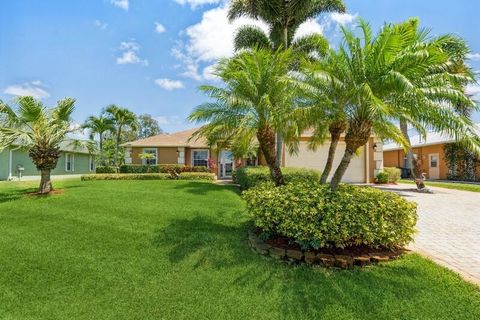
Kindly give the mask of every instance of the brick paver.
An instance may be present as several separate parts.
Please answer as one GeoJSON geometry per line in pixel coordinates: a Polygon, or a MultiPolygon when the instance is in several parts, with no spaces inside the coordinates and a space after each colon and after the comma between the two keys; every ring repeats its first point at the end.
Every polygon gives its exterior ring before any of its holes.
{"type": "Polygon", "coordinates": [[[418,230],[415,241],[410,247],[414,250],[429,257],[448,268],[457,272],[469,280],[480,285],[480,193],[453,190],[441,188],[431,188],[435,194],[425,194],[414,191],[412,185],[399,185],[395,186],[380,187],[384,189],[394,191],[403,196],[407,199],[418,203],[418,210],[419,218],[417,226],[418,230]]]}

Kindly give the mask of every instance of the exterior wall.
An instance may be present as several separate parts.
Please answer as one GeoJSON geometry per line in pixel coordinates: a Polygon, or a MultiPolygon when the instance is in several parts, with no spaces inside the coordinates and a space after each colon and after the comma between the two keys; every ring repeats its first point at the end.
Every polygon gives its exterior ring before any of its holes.
{"type": "MultiPolygon", "coordinates": [[[[444,144],[438,144],[440,145],[435,145],[413,148],[413,153],[417,155],[417,159],[419,160],[422,171],[427,174],[426,175],[429,179],[429,160],[428,158],[429,154],[439,154],[439,175],[440,179],[448,179],[448,168],[445,159],[444,144]]],[[[390,151],[384,151],[384,162],[386,167],[394,167],[403,168],[405,165],[405,158],[406,156],[404,150],[394,150],[390,151]]]]}
{"type": "MultiPolygon", "coordinates": [[[[53,175],[74,175],[90,173],[90,155],[87,154],[73,153],[74,157],[74,171],[65,171],[65,153],[62,152],[57,164],[57,167],[50,173],[53,175]]],[[[39,173],[32,161],[29,157],[27,152],[22,150],[12,150],[12,177],[18,177],[20,173],[17,167],[23,167],[24,169],[21,176],[37,176],[39,173]]],[[[0,180],[4,180],[8,179],[9,167],[9,150],[4,150],[0,155],[0,180]]]]}

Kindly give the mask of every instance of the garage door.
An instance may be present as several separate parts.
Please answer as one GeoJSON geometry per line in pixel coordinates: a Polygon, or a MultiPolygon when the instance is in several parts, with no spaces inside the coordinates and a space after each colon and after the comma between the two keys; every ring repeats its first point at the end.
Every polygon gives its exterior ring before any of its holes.
{"type": "MultiPolygon", "coordinates": [[[[287,151],[285,159],[285,165],[288,167],[295,167],[317,169],[315,170],[323,171],[328,155],[329,144],[325,145],[319,148],[315,151],[309,150],[308,146],[308,142],[300,142],[299,151],[297,155],[289,155],[287,151]]],[[[354,156],[343,178],[342,182],[355,183],[363,183],[366,181],[365,176],[365,148],[362,147],[358,156],[354,156]]],[[[345,150],[345,142],[339,142],[331,174],[328,180],[330,180],[342,158],[345,150]]]]}

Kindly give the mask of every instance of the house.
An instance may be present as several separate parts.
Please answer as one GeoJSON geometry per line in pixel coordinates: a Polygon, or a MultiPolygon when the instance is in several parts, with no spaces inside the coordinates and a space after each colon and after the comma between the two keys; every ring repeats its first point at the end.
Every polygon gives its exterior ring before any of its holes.
{"type": "MultiPolygon", "coordinates": [[[[427,134],[426,140],[420,135],[415,135],[410,137],[413,153],[426,177],[431,180],[444,179],[448,179],[451,173],[446,161],[445,146],[456,142],[455,138],[443,133],[437,132],[432,132],[427,134]]],[[[384,151],[383,158],[385,167],[407,168],[408,166],[405,152],[401,146],[395,143],[385,144],[383,149],[384,151]]],[[[480,166],[476,168],[477,176],[480,176],[480,166]]],[[[477,124],[477,125],[480,133],[480,124],[477,124]]]]}
{"type": "MultiPolygon", "coordinates": [[[[40,173],[36,168],[29,156],[27,151],[21,148],[11,148],[0,151],[0,180],[16,180],[20,179],[27,180],[33,180],[40,179],[40,173]]],[[[75,147],[68,141],[60,145],[61,155],[58,161],[56,168],[51,172],[52,176],[72,176],[95,172],[95,162],[94,155],[90,154],[86,147],[75,147]]]]}
{"type": "MultiPolygon", "coordinates": [[[[193,166],[206,166],[210,164],[216,164],[217,169],[213,169],[219,178],[230,178],[234,169],[240,166],[251,165],[265,165],[263,158],[255,159],[235,159],[230,150],[215,150],[208,145],[205,139],[201,138],[189,140],[198,128],[169,134],[163,134],[122,144],[125,149],[125,164],[181,164],[193,166]],[[142,159],[139,155],[148,153],[156,156],[149,159],[142,159]]],[[[344,177],[344,182],[359,183],[373,182],[376,175],[383,167],[382,143],[372,136],[368,144],[360,149],[357,157],[353,159],[344,177]]],[[[293,155],[284,152],[281,166],[307,168],[323,170],[328,154],[328,144],[320,147],[315,152],[309,149],[308,144],[312,136],[310,132],[305,132],[301,139],[298,153],[293,155]]],[[[345,143],[340,141],[334,163],[334,168],[339,164],[345,148],[345,143]]]]}

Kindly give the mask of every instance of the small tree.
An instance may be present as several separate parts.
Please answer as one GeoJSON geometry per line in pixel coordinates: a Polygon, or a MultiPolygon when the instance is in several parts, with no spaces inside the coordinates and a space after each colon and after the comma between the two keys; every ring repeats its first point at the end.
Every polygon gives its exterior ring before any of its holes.
{"type": "MultiPolygon", "coordinates": [[[[55,169],[60,155],[60,144],[67,140],[67,134],[71,132],[71,116],[74,110],[74,106],[75,100],[69,98],[59,101],[55,107],[50,109],[45,108],[41,102],[36,100],[32,97],[22,97],[17,100],[18,108],[15,109],[0,101],[0,150],[5,148],[20,147],[25,148],[36,167],[41,173],[41,180],[38,193],[43,194],[47,194],[53,190],[51,179],[51,170],[55,169]]],[[[80,145],[79,141],[73,141],[73,145],[80,145]]],[[[90,149],[94,146],[91,143],[87,145],[90,149]]]]}
{"type": "Polygon", "coordinates": [[[117,167],[118,164],[119,154],[122,134],[124,129],[129,128],[133,130],[137,130],[138,126],[136,115],[128,109],[116,106],[117,105],[109,105],[105,110],[107,117],[112,120],[115,126],[115,150],[114,163],[117,167]]]}

